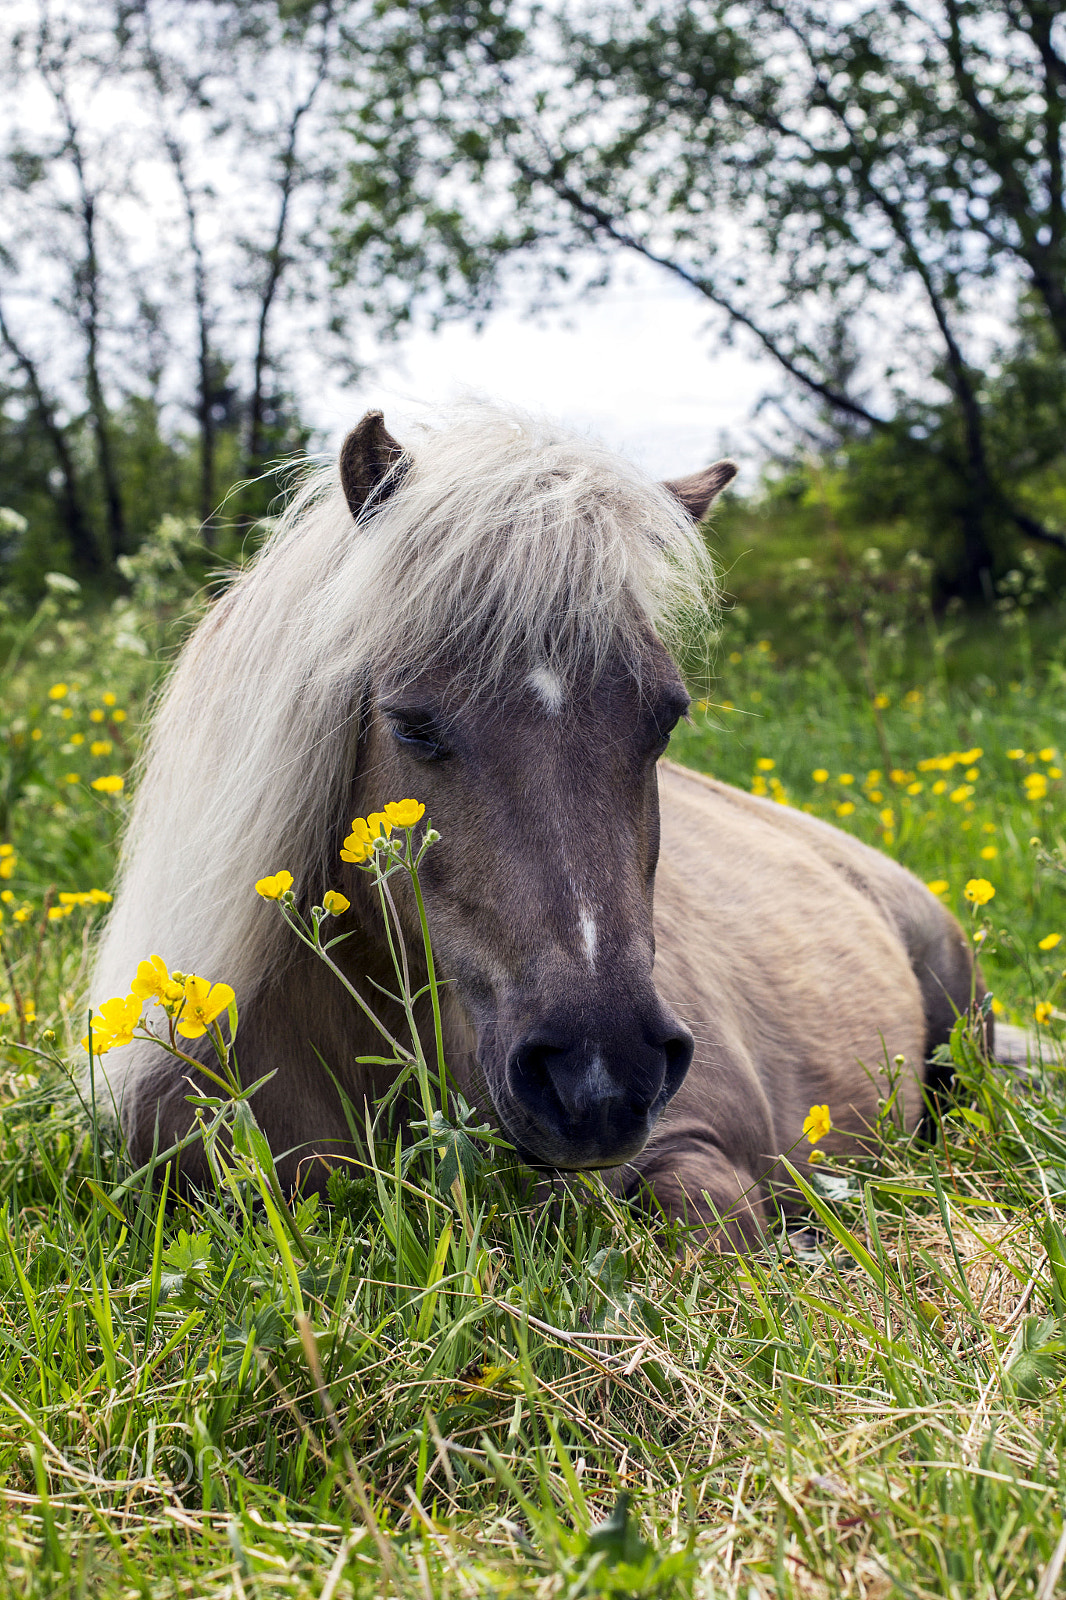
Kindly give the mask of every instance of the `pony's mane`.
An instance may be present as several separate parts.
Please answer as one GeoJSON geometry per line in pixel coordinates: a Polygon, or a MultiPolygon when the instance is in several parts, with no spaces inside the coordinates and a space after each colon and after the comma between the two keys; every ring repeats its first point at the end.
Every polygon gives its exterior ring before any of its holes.
{"type": "MultiPolygon", "coordinates": [[[[648,621],[667,637],[682,613],[712,604],[711,562],[700,533],[671,494],[607,448],[545,420],[480,403],[457,408],[444,428],[422,428],[406,448],[407,469],[391,497],[354,524],[335,467],[311,469],[261,551],[201,623],[182,653],[154,718],[121,859],[119,888],[96,961],[91,993],[94,1003],[127,989],[138,962],[155,950],[172,966],[231,983],[244,1002],[292,948],[278,917],[252,893],[255,878],[286,867],[303,884],[315,883],[352,786],[360,710],[372,678],[462,659],[464,694],[489,693],[510,672],[546,665],[568,686],[593,676],[609,650],[623,648],[636,663],[648,621]]],[[[118,1050],[111,1082],[123,1076],[118,1050]]]]}

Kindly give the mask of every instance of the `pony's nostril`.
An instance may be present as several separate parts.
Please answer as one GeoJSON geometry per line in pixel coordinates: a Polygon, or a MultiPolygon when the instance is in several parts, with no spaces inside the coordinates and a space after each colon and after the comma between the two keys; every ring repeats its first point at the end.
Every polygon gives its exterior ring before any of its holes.
{"type": "Polygon", "coordinates": [[[663,1044],[666,1061],[666,1087],[671,1095],[675,1092],[688,1072],[694,1050],[694,1038],[686,1029],[679,1029],[677,1033],[667,1038],[663,1044]]]}
{"type": "Polygon", "coordinates": [[[522,1101],[540,1100],[546,1097],[557,1098],[557,1082],[562,1077],[561,1068],[567,1054],[565,1048],[536,1039],[523,1042],[512,1050],[508,1061],[507,1074],[511,1090],[522,1101]]]}

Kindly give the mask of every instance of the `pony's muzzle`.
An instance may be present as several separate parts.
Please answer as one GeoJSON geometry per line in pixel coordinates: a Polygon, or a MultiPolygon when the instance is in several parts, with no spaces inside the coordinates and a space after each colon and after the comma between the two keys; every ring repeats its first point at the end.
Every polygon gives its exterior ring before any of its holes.
{"type": "Polygon", "coordinates": [[[638,1155],[660,1115],[685,1078],[693,1053],[693,1037],[676,1019],[663,1014],[653,1029],[644,1028],[627,1038],[608,1040],[585,1034],[575,1038],[539,1028],[514,1044],[507,1058],[506,1083],[522,1129],[519,1142],[523,1155],[534,1164],[570,1170],[618,1165],[638,1155]]]}

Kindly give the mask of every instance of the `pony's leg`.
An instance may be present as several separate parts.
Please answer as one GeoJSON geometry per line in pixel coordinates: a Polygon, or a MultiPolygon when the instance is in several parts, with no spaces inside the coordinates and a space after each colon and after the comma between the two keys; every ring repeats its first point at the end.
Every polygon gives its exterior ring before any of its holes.
{"type": "Polygon", "coordinates": [[[694,1230],[694,1241],[720,1249],[752,1250],[762,1244],[767,1217],[760,1181],[737,1168],[720,1149],[710,1144],[692,1143],[680,1148],[667,1148],[652,1152],[636,1184],[629,1189],[629,1196],[651,1213],[681,1222],[694,1230]]]}

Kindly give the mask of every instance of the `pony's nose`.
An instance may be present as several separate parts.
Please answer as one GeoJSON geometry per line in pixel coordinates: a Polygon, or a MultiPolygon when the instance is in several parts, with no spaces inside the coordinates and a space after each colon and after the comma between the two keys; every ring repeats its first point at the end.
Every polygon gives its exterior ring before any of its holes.
{"type": "Polygon", "coordinates": [[[513,1046],[507,1061],[507,1082],[511,1094],[527,1120],[527,1141],[550,1155],[550,1165],[579,1167],[616,1164],[633,1157],[643,1146],[655,1121],[686,1075],[693,1048],[692,1038],[679,1024],[660,1029],[653,1039],[639,1037],[613,1044],[584,1036],[573,1040],[542,1031],[531,1032],[513,1046]]]}

